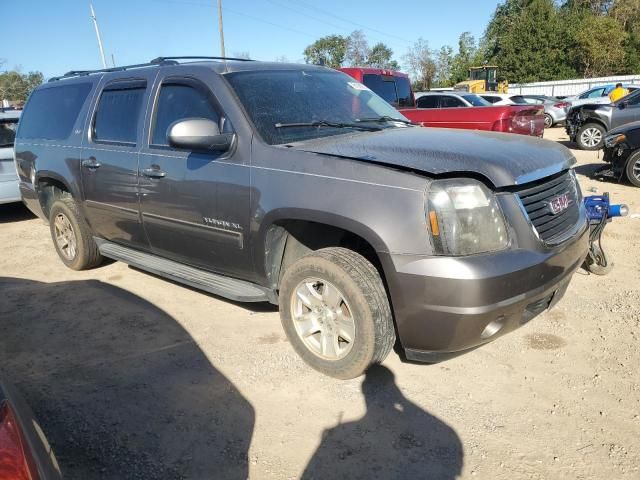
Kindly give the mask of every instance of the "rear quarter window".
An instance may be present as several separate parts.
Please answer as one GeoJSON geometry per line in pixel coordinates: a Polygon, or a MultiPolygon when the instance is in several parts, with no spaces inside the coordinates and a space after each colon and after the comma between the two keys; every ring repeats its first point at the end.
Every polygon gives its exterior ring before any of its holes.
{"type": "Polygon", "coordinates": [[[76,83],[72,84],[39,89],[32,93],[21,118],[17,138],[29,139],[64,140],[69,137],[77,119],[79,113],[92,87],[92,83],[76,83]]]}

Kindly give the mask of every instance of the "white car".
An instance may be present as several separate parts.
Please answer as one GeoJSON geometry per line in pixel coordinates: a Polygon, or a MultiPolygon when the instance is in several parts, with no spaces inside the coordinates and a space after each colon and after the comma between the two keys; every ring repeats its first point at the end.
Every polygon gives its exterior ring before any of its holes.
{"type": "Polygon", "coordinates": [[[515,94],[505,94],[489,92],[487,93],[478,94],[483,98],[492,104],[497,106],[504,105],[523,105],[530,104],[523,96],[515,94]]]}
{"type": "MultiPolygon", "coordinates": [[[[571,108],[582,105],[589,104],[607,104],[611,103],[609,95],[615,87],[615,83],[593,87],[579,94],[565,98],[562,100],[568,104],[565,108],[567,112],[571,108]]],[[[626,84],[622,86],[629,91],[629,93],[640,88],[640,85],[626,84]]]]}
{"type": "Polygon", "coordinates": [[[14,162],[14,140],[21,111],[13,110],[4,110],[0,109],[0,204],[17,202],[21,201],[21,197],[19,189],[19,182],[14,162]]]}

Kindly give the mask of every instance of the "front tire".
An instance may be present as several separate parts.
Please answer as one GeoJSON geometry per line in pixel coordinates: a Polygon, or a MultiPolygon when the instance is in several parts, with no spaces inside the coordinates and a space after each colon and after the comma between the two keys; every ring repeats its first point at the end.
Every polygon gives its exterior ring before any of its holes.
{"type": "Polygon", "coordinates": [[[638,150],[628,158],[625,168],[625,174],[629,182],[636,187],[640,187],[640,150],[638,150]]]}
{"type": "Polygon", "coordinates": [[[66,266],[74,270],[84,270],[98,266],[103,259],[94,240],[88,225],[80,213],[77,205],[72,197],[64,197],[55,201],[50,210],[49,221],[51,234],[55,248],[60,258],[66,266]]]}
{"type": "Polygon", "coordinates": [[[356,252],[343,248],[325,248],[308,254],[293,263],[285,272],[281,281],[279,299],[281,321],[286,334],[295,351],[308,365],[326,375],[341,379],[348,379],[360,376],[372,365],[383,361],[391,350],[395,342],[395,333],[391,311],[385,288],[379,273],[371,263],[356,252]]]}
{"type": "Polygon", "coordinates": [[[603,126],[597,123],[588,123],[582,126],[581,126],[577,133],[576,142],[579,148],[583,150],[593,151],[599,149],[603,146],[605,134],[606,132],[603,126]]]}

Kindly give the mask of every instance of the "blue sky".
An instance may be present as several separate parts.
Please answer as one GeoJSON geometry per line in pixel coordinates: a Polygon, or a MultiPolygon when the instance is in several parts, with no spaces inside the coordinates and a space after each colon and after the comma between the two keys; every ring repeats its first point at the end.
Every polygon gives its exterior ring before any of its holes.
{"type": "MultiPolygon", "coordinates": [[[[253,59],[272,60],[283,56],[293,62],[303,61],[303,49],[319,37],[335,33],[345,35],[356,29],[362,29],[371,44],[382,41],[392,48],[396,59],[400,61],[409,46],[420,37],[425,38],[433,49],[448,44],[456,48],[458,35],[467,30],[479,38],[498,2],[487,0],[457,0],[454,7],[447,8],[442,2],[411,0],[392,1],[358,0],[223,0],[226,55],[247,51],[253,59]]],[[[117,65],[139,63],[161,55],[220,55],[217,25],[216,0],[93,0],[109,65],[113,53],[117,65]]],[[[98,46],[89,14],[89,0],[0,0],[0,15],[4,40],[0,58],[7,60],[4,69],[19,67],[24,71],[39,70],[49,77],[74,69],[101,68],[98,46]]]]}

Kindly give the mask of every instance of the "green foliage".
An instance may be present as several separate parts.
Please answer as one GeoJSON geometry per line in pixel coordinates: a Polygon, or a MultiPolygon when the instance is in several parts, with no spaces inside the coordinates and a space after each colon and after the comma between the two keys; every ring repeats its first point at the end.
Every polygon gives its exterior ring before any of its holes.
{"type": "Polygon", "coordinates": [[[419,38],[404,56],[403,59],[409,71],[409,74],[415,79],[421,90],[428,90],[432,87],[437,70],[437,66],[433,56],[433,52],[429,47],[428,42],[422,38],[419,38]]]}
{"type": "Polygon", "coordinates": [[[372,67],[378,68],[393,69],[397,70],[399,67],[398,63],[392,59],[393,51],[383,43],[379,42],[372,47],[368,56],[367,64],[372,67]]]}
{"type": "Polygon", "coordinates": [[[345,60],[348,43],[348,38],[338,35],[331,35],[320,38],[312,44],[306,47],[304,51],[305,61],[308,63],[318,64],[323,62],[328,66],[334,68],[340,68],[345,60]]]}
{"type": "Polygon", "coordinates": [[[26,74],[22,74],[18,71],[9,71],[0,74],[0,100],[21,101],[25,101],[29,95],[35,88],[43,83],[44,78],[42,72],[30,72],[26,74]]]}
{"type": "Polygon", "coordinates": [[[577,47],[576,53],[579,59],[580,71],[587,77],[595,77],[623,73],[625,69],[625,53],[624,46],[627,39],[627,35],[613,18],[602,16],[591,15],[584,19],[576,35],[577,47]]]}

